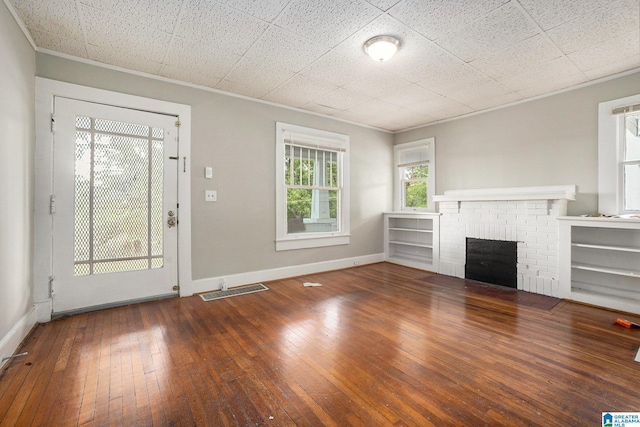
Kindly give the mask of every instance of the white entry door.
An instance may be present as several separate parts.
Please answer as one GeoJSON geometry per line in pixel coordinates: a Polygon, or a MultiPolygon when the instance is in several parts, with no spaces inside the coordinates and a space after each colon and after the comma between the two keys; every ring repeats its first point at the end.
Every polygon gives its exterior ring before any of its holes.
{"type": "Polygon", "coordinates": [[[177,224],[178,220],[177,189],[178,147],[176,117],[57,97],[54,102],[55,119],[52,211],[53,223],[53,275],[52,290],[53,312],[57,313],[176,293],[172,287],[177,284],[177,224]]]}

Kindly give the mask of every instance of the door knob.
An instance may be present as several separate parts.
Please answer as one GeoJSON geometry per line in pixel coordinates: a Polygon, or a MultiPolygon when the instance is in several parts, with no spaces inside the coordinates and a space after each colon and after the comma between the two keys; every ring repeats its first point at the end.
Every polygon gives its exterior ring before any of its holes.
{"type": "Polygon", "coordinates": [[[169,217],[167,220],[167,224],[169,228],[175,227],[177,224],[177,220],[173,211],[169,211],[168,215],[169,217]]]}

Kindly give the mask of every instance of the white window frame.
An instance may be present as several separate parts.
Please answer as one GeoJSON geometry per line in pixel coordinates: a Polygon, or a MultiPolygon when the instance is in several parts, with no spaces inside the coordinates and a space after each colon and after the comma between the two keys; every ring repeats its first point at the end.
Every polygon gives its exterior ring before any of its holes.
{"type": "Polygon", "coordinates": [[[350,163],[349,151],[350,139],[348,135],[340,134],[286,123],[276,122],[276,129],[276,232],[276,251],[343,245],[350,243],[350,163]],[[339,230],[330,232],[302,233],[288,234],[287,225],[287,205],[284,162],[285,156],[285,145],[290,134],[295,134],[297,139],[302,139],[321,148],[340,151],[339,158],[341,165],[339,172],[340,189],[339,212],[339,230]]]}
{"type": "Polygon", "coordinates": [[[435,212],[435,206],[433,200],[435,193],[435,175],[436,171],[435,152],[435,138],[431,137],[425,139],[394,145],[394,210],[400,212],[435,212]],[[403,181],[404,171],[400,164],[401,154],[406,151],[412,150],[422,146],[427,150],[427,162],[429,166],[429,170],[427,180],[427,208],[410,208],[405,206],[405,199],[403,181]]]}
{"type": "Polygon", "coordinates": [[[623,171],[622,169],[624,157],[624,114],[613,114],[613,110],[640,104],[640,95],[632,96],[600,103],[598,110],[598,211],[603,214],[612,215],[639,214],[639,211],[624,211],[624,205],[623,171]]]}

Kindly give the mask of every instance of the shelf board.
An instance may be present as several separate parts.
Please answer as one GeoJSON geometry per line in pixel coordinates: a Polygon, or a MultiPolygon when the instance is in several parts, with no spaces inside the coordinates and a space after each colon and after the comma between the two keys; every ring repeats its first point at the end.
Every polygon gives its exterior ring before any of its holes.
{"type": "Polygon", "coordinates": [[[434,260],[430,257],[420,256],[416,255],[404,254],[399,255],[398,254],[389,256],[388,261],[408,261],[417,262],[421,264],[431,265],[434,260]]]}
{"type": "Polygon", "coordinates": [[[389,241],[389,244],[394,244],[399,245],[416,247],[427,248],[433,248],[433,244],[423,244],[410,242],[402,241],[389,241]]]}
{"type": "Polygon", "coordinates": [[[412,232],[429,233],[433,233],[433,230],[412,228],[393,227],[389,227],[389,230],[392,231],[405,231],[412,232]]]}
{"type": "Polygon", "coordinates": [[[627,252],[640,253],[640,247],[623,246],[603,245],[596,244],[578,243],[572,243],[573,248],[574,247],[584,248],[597,249],[627,252]]]}
{"type": "Polygon", "coordinates": [[[588,264],[573,263],[571,268],[582,270],[616,275],[629,277],[633,277],[640,278],[640,271],[633,270],[627,269],[621,269],[588,264]]]}

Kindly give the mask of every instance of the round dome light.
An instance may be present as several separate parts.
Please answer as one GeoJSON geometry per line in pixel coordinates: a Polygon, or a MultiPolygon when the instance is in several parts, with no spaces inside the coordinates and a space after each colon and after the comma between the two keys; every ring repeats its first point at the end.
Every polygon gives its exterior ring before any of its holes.
{"type": "Polygon", "coordinates": [[[388,60],[396,53],[399,48],[400,43],[398,39],[390,36],[376,36],[367,41],[364,46],[365,52],[374,60],[382,62],[388,60]]]}

